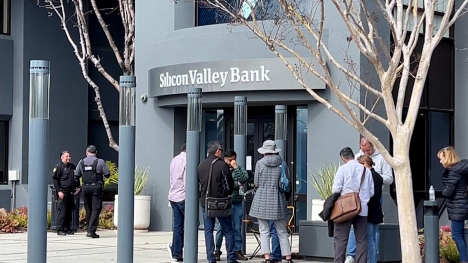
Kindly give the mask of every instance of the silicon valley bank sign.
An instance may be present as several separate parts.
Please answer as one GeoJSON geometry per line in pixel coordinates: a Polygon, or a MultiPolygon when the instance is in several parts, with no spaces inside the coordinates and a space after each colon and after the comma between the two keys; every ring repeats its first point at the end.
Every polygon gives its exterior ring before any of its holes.
{"type": "Polygon", "coordinates": [[[236,83],[240,82],[244,83],[255,82],[270,82],[271,80],[269,76],[270,70],[266,69],[263,65],[256,70],[242,70],[237,67],[232,67],[227,71],[216,71],[211,68],[204,68],[201,70],[189,70],[189,72],[185,74],[172,75],[168,72],[162,73],[160,75],[160,88],[201,85],[212,84],[218,84],[223,87],[228,83],[236,83]]]}
{"type": "MultiPolygon", "coordinates": [[[[204,93],[209,92],[263,91],[280,90],[303,90],[303,87],[299,85],[294,76],[286,66],[284,62],[277,58],[262,58],[260,59],[249,59],[222,61],[215,61],[179,64],[153,68],[148,71],[148,97],[154,97],[167,96],[181,94],[186,94],[190,87],[201,87],[204,93]]],[[[304,69],[302,73],[304,81],[311,87],[315,89],[325,89],[325,85],[320,80],[304,69]]],[[[297,67],[298,63],[294,59],[290,59],[290,63],[297,67]]]]}

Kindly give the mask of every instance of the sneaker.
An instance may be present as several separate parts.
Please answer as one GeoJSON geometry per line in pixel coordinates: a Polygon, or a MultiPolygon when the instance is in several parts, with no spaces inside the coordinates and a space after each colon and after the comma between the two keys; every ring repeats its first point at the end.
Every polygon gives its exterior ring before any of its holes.
{"type": "Polygon", "coordinates": [[[67,234],[66,232],[59,230],[58,232],[57,230],[57,235],[64,236],[68,235],[67,234]]]}
{"type": "Polygon", "coordinates": [[[353,257],[351,256],[347,256],[345,262],[346,263],[354,263],[355,261],[353,257]]]}
{"type": "Polygon", "coordinates": [[[235,251],[235,256],[236,260],[242,260],[244,261],[249,259],[244,255],[243,255],[241,251],[237,251],[236,253],[235,251]]]}
{"type": "Polygon", "coordinates": [[[172,243],[168,243],[167,246],[167,250],[169,254],[169,258],[170,258],[172,262],[176,262],[172,255],[172,243]]]}

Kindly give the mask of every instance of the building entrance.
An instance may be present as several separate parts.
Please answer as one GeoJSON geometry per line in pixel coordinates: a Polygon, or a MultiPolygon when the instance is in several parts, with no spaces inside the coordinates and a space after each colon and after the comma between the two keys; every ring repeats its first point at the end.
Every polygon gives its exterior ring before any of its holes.
{"type": "MultiPolygon", "coordinates": [[[[261,147],[264,141],[269,140],[274,140],[275,136],[275,123],[274,116],[265,116],[265,118],[261,117],[253,118],[248,118],[247,134],[247,138],[246,165],[247,169],[254,169],[256,162],[263,157],[258,153],[257,149],[261,147]]],[[[229,127],[229,136],[226,142],[226,149],[234,149],[234,128],[233,119],[227,119],[226,122],[227,127],[229,127]]]]}

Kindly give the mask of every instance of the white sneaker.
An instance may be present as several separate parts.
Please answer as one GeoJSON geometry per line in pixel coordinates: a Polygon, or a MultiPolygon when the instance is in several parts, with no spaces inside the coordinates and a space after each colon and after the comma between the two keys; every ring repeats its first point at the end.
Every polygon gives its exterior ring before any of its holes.
{"type": "Polygon", "coordinates": [[[174,260],[172,254],[172,243],[168,243],[167,246],[167,250],[169,254],[169,258],[172,259],[170,260],[174,262],[174,260]]]}
{"type": "Polygon", "coordinates": [[[355,261],[353,257],[351,256],[347,256],[346,261],[345,259],[345,263],[354,263],[355,261]]]}

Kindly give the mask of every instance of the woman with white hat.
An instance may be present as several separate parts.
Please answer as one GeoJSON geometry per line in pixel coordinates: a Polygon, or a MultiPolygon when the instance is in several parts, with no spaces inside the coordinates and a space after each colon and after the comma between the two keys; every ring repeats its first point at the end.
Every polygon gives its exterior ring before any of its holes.
{"type": "Polygon", "coordinates": [[[256,191],[252,203],[249,215],[258,219],[261,243],[261,250],[265,258],[264,262],[269,263],[273,262],[270,258],[270,228],[269,221],[273,220],[279,238],[280,248],[288,263],[294,263],[291,259],[291,251],[286,227],[288,214],[286,197],[280,190],[279,182],[282,172],[283,159],[277,154],[282,150],[277,148],[275,142],[270,139],[264,142],[262,147],[258,149],[258,152],[265,156],[256,163],[254,180],[256,191]]]}

